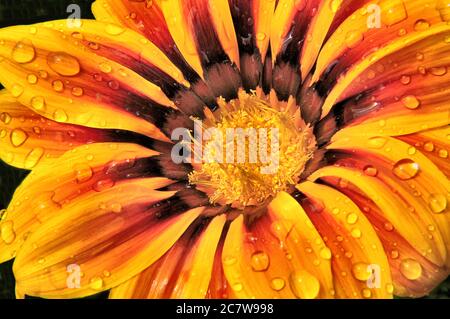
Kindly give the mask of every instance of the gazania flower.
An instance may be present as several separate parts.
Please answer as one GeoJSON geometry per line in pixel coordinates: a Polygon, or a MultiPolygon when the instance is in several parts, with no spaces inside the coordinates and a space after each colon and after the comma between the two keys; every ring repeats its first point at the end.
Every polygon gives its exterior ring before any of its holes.
{"type": "MultiPolygon", "coordinates": [[[[17,297],[28,295],[52,298],[81,297],[109,290],[111,298],[383,298],[424,295],[449,275],[450,255],[449,199],[450,91],[450,2],[446,0],[321,0],[156,0],[96,0],[92,9],[98,21],[54,21],[28,26],[16,26],[0,30],[0,82],[6,87],[0,98],[0,157],[9,164],[32,171],[17,190],[1,221],[0,263],[13,258],[17,297]],[[176,163],[171,155],[176,142],[170,139],[177,128],[193,129],[195,120],[201,120],[205,129],[278,129],[279,163],[273,174],[262,174],[262,165],[248,160],[222,165],[218,162],[176,163]]],[[[191,145],[203,143],[193,137],[191,145]]]]}

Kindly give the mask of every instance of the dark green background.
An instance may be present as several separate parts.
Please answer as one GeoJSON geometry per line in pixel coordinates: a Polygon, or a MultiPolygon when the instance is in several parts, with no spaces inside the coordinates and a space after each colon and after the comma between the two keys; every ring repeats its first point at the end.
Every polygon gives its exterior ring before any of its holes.
{"type": "MultiPolygon", "coordinates": [[[[91,3],[94,1],[88,0],[76,0],[78,1],[63,0],[0,0],[0,27],[22,24],[27,24],[68,17],[69,13],[66,13],[66,9],[69,4],[74,3],[80,5],[83,18],[93,18],[90,9],[91,3]]],[[[0,209],[5,208],[9,201],[14,190],[27,173],[23,171],[9,167],[0,161],[0,209]]],[[[11,268],[13,263],[11,261],[0,266],[0,299],[8,298],[9,299],[14,298],[14,279],[11,268]]],[[[450,295],[450,278],[438,288],[430,297],[437,298],[448,298],[450,295]]],[[[101,298],[105,298],[106,294],[101,294],[95,297],[101,298]]]]}

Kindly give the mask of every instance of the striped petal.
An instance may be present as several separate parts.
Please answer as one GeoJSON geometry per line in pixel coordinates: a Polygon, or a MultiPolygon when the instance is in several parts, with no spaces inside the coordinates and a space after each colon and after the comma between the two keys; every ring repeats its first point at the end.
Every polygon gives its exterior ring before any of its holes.
{"type": "Polygon", "coordinates": [[[46,164],[63,155],[65,152],[81,145],[97,142],[106,142],[115,140],[113,133],[106,130],[92,129],[79,126],[59,123],[48,119],[41,116],[22,105],[9,93],[5,91],[0,91],[0,158],[10,165],[24,169],[33,169],[46,164]]]}
{"type": "Polygon", "coordinates": [[[39,227],[28,239],[16,257],[13,268],[18,287],[27,295],[54,298],[66,298],[81,297],[112,288],[131,278],[151,265],[167,252],[204,209],[199,207],[185,212],[185,206],[173,203],[169,211],[167,205],[153,205],[174,195],[175,192],[160,192],[152,190],[152,182],[148,188],[146,179],[131,181],[96,194],[87,194],[39,227]],[[79,283],[70,281],[75,268],[81,277],[79,283]]]}
{"type": "Polygon", "coordinates": [[[212,276],[217,246],[220,239],[225,221],[225,216],[222,215],[203,225],[193,224],[177,242],[161,259],[138,275],[117,287],[111,290],[110,298],[115,299],[180,298],[205,298],[212,276]]]}
{"type": "Polygon", "coordinates": [[[30,234],[36,230],[41,224],[64,211],[66,206],[78,200],[80,196],[101,192],[131,179],[149,177],[148,185],[153,184],[155,189],[169,185],[172,181],[166,178],[157,178],[162,174],[156,162],[156,152],[134,144],[117,144],[106,143],[82,146],[67,153],[58,159],[46,165],[41,166],[28,175],[22,184],[16,191],[1,222],[0,260],[3,262],[13,258],[30,234]]]}
{"type": "Polygon", "coordinates": [[[322,239],[301,206],[287,193],[279,193],[269,206],[268,214],[250,223],[244,222],[243,216],[239,216],[232,222],[225,241],[222,258],[225,275],[232,290],[233,296],[240,298],[333,298],[333,289],[329,250],[325,245],[322,239]]]}
{"type": "Polygon", "coordinates": [[[4,57],[0,63],[3,70],[0,77],[1,82],[18,101],[44,116],[59,122],[64,122],[92,127],[122,129],[138,132],[150,136],[164,139],[161,133],[152,123],[157,123],[163,132],[168,119],[177,116],[167,95],[174,91],[179,82],[183,82],[183,75],[162,52],[137,33],[119,26],[87,20],[75,31],[64,20],[29,26],[19,26],[2,29],[0,35],[4,45],[0,47],[0,54],[4,57]],[[30,77],[37,80],[30,83],[30,77]]]}
{"type": "Polygon", "coordinates": [[[336,296],[340,298],[392,298],[393,286],[388,261],[382,245],[374,229],[356,204],[351,201],[348,197],[330,187],[309,182],[304,182],[296,188],[307,196],[303,204],[311,220],[330,248],[333,256],[331,260],[336,296]]]}

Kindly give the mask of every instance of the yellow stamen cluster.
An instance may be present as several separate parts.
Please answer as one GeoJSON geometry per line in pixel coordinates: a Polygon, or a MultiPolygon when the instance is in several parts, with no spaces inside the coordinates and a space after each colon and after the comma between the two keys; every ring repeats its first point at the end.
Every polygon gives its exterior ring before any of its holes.
{"type": "MultiPolygon", "coordinates": [[[[198,189],[204,191],[209,195],[211,203],[226,205],[231,205],[236,208],[262,204],[281,191],[285,191],[291,186],[297,183],[306,163],[312,156],[315,146],[315,140],[311,129],[300,120],[303,125],[299,125],[292,113],[287,111],[279,111],[271,107],[269,103],[253,94],[241,93],[238,99],[227,102],[222,99],[219,100],[219,109],[216,114],[208,113],[204,128],[215,127],[218,134],[212,134],[204,146],[203,158],[215,158],[219,144],[223,151],[223,161],[206,161],[189,174],[190,183],[196,185],[198,189]],[[246,136],[245,140],[245,161],[238,161],[238,155],[237,138],[232,140],[233,146],[225,138],[230,129],[254,129],[259,132],[259,129],[266,129],[267,134],[265,154],[274,155],[278,158],[275,169],[270,173],[263,173],[262,169],[274,164],[260,158],[256,161],[250,159],[250,146],[255,147],[255,141],[246,136]],[[231,149],[234,153],[234,163],[226,160],[227,154],[231,149]],[[276,141],[271,133],[273,129],[277,129],[276,141]],[[273,145],[277,145],[276,149],[271,149],[273,145]]],[[[258,134],[258,155],[263,142],[258,134]]]]}

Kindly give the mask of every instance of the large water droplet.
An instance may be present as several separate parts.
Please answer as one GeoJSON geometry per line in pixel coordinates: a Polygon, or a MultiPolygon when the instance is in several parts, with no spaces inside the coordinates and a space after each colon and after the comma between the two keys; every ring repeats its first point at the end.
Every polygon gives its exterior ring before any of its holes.
{"type": "Polygon", "coordinates": [[[18,63],[28,63],[32,61],[35,57],[35,49],[33,45],[30,40],[26,39],[24,39],[16,44],[14,48],[13,47],[12,56],[13,60],[17,62],[18,63]]]}
{"type": "Polygon", "coordinates": [[[24,90],[23,86],[16,84],[12,85],[12,86],[10,91],[13,96],[13,97],[17,98],[21,96],[23,94],[24,90]]]}
{"type": "Polygon", "coordinates": [[[447,207],[448,203],[446,196],[442,194],[438,194],[434,193],[430,194],[428,202],[429,202],[429,206],[431,210],[435,213],[441,213],[445,211],[447,207]]]}
{"type": "Polygon", "coordinates": [[[90,166],[86,164],[77,164],[74,166],[75,176],[76,174],[76,179],[78,183],[83,183],[88,181],[92,178],[93,174],[93,172],[90,166]]]}
{"type": "Polygon", "coordinates": [[[39,147],[30,151],[26,158],[24,163],[24,167],[27,169],[31,169],[35,167],[39,162],[43,156],[44,154],[44,149],[39,147]]]}
{"type": "Polygon", "coordinates": [[[406,9],[403,1],[401,0],[393,0],[389,1],[385,1],[381,3],[381,8],[383,13],[382,18],[383,22],[388,26],[391,26],[403,21],[408,17],[406,9]]]}
{"type": "Polygon", "coordinates": [[[409,95],[411,96],[407,96],[401,99],[402,103],[406,108],[411,109],[416,109],[420,106],[420,102],[415,96],[409,95]]]}
{"type": "Polygon", "coordinates": [[[330,260],[332,256],[332,252],[331,251],[328,247],[325,247],[321,249],[319,254],[321,258],[326,260],[330,260]]]}
{"type": "Polygon", "coordinates": [[[103,279],[99,277],[94,277],[96,278],[92,278],[90,282],[90,288],[94,290],[101,290],[103,288],[104,284],[104,283],[103,279]]]}
{"type": "Polygon", "coordinates": [[[35,96],[37,97],[33,97],[31,101],[31,106],[35,109],[39,111],[39,110],[43,110],[45,107],[45,101],[44,97],[40,96],[35,96]]]}
{"type": "Polygon", "coordinates": [[[410,159],[403,159],[399,161],[393,166],[393,172],[395,176],[402,180],[408,180],[413,178],[418,174],[420,169],[419,164],[410,159]]]}
{"type": "Polygon", "coordinates": [[[366,281],[370,278],[372,274],[369,270],[368,264],[364,263],[357,263],[352,266],[352,273],[355,278],[360,281],[366,281]]]}
{"type": "Polygon", "coordinates": [[[14,129],[11,133],[10,140],[11,138],[11,144],[15,147],[19,147],[24,144],[28,137],[27,133],[21,129],[14,129]]]}
{"type": "Polygon", "coordinates": [[[50,68],[57,73],[63,76],[74,76],[80,73],[81,68],[78,60],[74,57],[66,53],[62,52],[53,52],[47,55],[47,62],[50,68]]]}
{"type": "Polygon", "coordinates": [[[352,225],[356,223],[358,220],[358,215],[354,213],[349,213],[346,218],[348,224],[352,225]]]}
{"type": "Polygon", "coordinates": [[[58,122],[62,122],[62,123],[67,121],[68,120],[68,116],[66,112],[65,111],[61,109],[56,109],[53,115],[53,119],[58,122]]]}
{"type": "Polygon", "coordinates": [[[422,267],[420,263],[413,259],[404,259],[406,260],[402,260],[400,267],[400,271],[404,277],[410,280],[416,280],[421,277],[422,273],[422,267]]]}
{"type": "Polygon", "coordinates": [[[292,291],[298,298],[305,299],[314,299],[318,297],[320,290],[320,283],[318,279],[314,276],[305,270],[297,270],[292,272],[290,276],[290,286],[292,291]]]}
{"type": "Polygon", "coordinates": [[[251,257],[251,266],[253,270],[259,272],[267,270],[269,266],[270,262],[269,256],[265,253],[261,251],[257,252],[255,252],[251,257]]]}
{"type": "Polygon", "coordinates": [[[11,122],[12,118],[10,114],[5,112],[4,112],[0,114],[0,122],[1,120],[4,124],[8,125],[11,122]]]}
{"type": "Polygon", "coordinates": [[[450,0],[438,0],[436,4],[436,9],[439,11],[441,19],[445,22],[446,22],[450,21],[450,0]]]}
{"type": "Polygon", "coordinates": [[[14,225],[12,221],[8,220],[3,222],[0,227],[1,237],[2,240],[8,245],[14,242],[16,235],[14,229],[14,225]]]}

